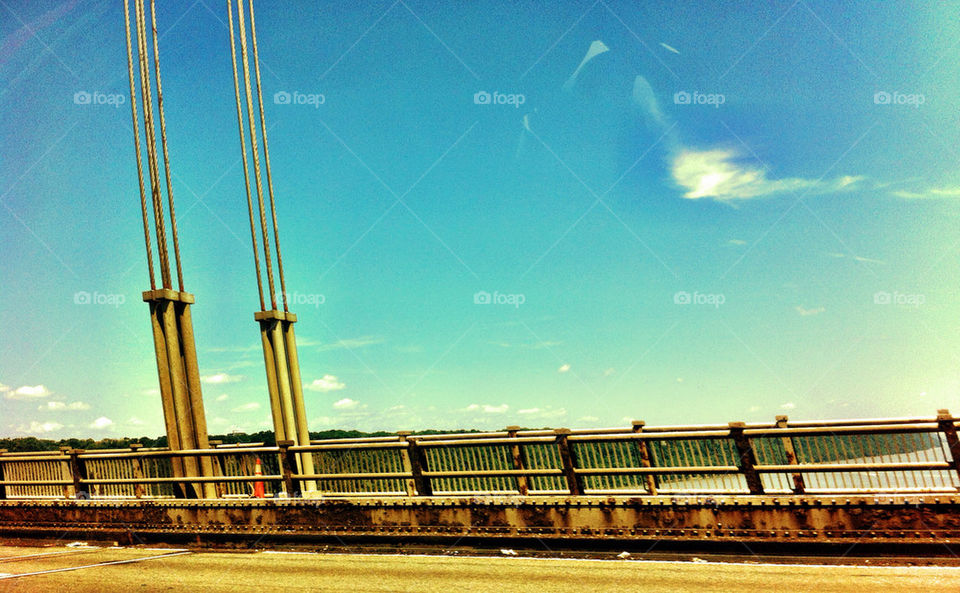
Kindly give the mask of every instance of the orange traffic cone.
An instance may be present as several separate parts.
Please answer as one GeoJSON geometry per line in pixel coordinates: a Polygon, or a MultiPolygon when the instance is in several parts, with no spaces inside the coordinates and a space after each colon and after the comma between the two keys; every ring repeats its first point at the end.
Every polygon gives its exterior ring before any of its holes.
{"type": "MultiPolygon", "coordinates": [[[[255,481],[253,489],[253,497],[258,498],[265,498],[265,487],[263,481],[255,481]]],[[[256,462],[254,476],[262,476],[262,466],[260,458],[256,458],[256,462]]]]}

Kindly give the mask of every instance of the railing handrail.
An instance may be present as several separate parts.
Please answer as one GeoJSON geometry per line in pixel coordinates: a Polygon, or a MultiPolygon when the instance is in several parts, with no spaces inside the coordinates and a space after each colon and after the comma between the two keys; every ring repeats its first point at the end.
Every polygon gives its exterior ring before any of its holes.
{"type": "Polygon", "coordinates": [[[564,491],[572,495],[609,491],[649,493],[690,491],[690,481],[712,475],[724,485],[699,488],[704,492],[764,494],[772,477],[786,482],[793,493],[811,492],[837,491],[848,487],[845,475],[860,476],[861,491],[878,492],[909,490],[960,491],[960,439],[957,435],[958,420],[942,409],[937,416],[789,422],[787,416],[778,416],[776,423],[743,423],[654,426],[635,421],[632,426],[591,429],[521,429],[515,426],[499,431],[415,435],[405,431],[392,436],[312,440],[309,445],[295,446],[288,440],[271,447],[260,443],[215,444],[214,448],[179,450],[133,446],[127,449],[82,450],[63,447],[58,451],[0,452],[0,499],[27,496],[24,489],[34,488],[34,497],[74,496],[107,488],[107,496],[134,491],[139,498],[145,486],[214,483],[219,490],[229,484],[279,483],[279,491],[295,492],[308,483],[328,484],[339,493],[423,496],[444,493],[484,492],[479,485],[488,484],[487,494],[515,491],[522,495],[564,491]],[[183,476],[176,468],[180,460],[214,457],[218,475],[183,476]],[[298,470],[303,455],[327,455],[328,463],[309,473],[298,470]],[[869,475],[892,476],[884,488],[871,490],[869,475]],[[930,486],[924,476],[941,471],[947,483],[930,486]],[[271,473],[255,474],[252,456],[272,468],[271,473]],[[171,460],[165,475],[157,475],[158,460],[171,460]],[[725,481],[737,476],[733,486],[725,481]],[[823,476],[834,476],[832,485],[823,476]]]}

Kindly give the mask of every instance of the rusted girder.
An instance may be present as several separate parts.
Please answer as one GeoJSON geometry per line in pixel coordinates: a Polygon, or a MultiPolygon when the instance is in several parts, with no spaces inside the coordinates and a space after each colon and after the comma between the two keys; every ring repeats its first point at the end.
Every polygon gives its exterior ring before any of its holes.
{"type": "Polygon", "coordinates": [[[158,534],[211,534],[260,537],[264,535],[305,537],[364,536],[455,538],[466,537],[622,540],[663,540],[716,542],[752,542],[946,544],[960,540],[960,497],[954,496],[789,496],[673,497],[434,497],[413,499],[406,497],[311,500],[291,499],[233,501],[179,500],[123,501],[0,501],[0,533],[7,535],[31,532],[96,532],[158,534]]]}

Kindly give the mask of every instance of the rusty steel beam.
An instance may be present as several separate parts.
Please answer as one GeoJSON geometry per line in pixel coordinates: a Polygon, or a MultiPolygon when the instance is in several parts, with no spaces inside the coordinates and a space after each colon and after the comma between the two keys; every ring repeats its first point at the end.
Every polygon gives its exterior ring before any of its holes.
{"type": "Polygon", "coordinates": [[[960,540],[960,496],[819,496],[815,497],[790,495],[776,498],[743,495],[727,497],[574,497],[431,497],[424,499],[401,498],[300,500],[292,499],[234,501],[193,500],[107,501],[0,501],[0,534],[43,533],[89,533],[166,534],[301,537],[354,537],[375,536],[405,539],[420,537],[456,539],[460,537],[611,540],[662,540],[716,542],[838,543],[947,544],[960,540]]]}

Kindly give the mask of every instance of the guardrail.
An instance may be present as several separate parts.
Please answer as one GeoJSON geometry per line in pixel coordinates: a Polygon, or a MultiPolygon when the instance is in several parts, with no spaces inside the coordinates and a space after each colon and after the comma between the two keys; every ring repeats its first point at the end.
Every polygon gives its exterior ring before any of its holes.
{"type": "Polygon", "coordinates": [[[251,497],[256,482],[262,482],[266,496],[336,496],[565,495],[620,494],[635,495],[720,494],[957,493],[960,489],[960,446],[956,419],[942,409],[937,417],[792,422],[780,415],[775,423],[648,427],[639,421],[626,428],[579,430],[521,430],[515,426],[499,432],[415,436],[405,431],[390,437],[313,441],[308,447],[281,441],[278,446],[234,445],[195,450],[145,449],[135,445],[123,450],[86,451],[66,448],[56,452],[0,453],[0,499],[75,498],[179,498],[196,496],[193,484],[214,483],[219,498],[251,497]],[[174,459],[195,458],[213,457],[214,476],[193,477],[174,476],[174,459]],[[299,473],[298,458],[303,452],[313,456],[315,473],[299,473]],[[263,476],[254,474],[259,459],[263,476]]]}

